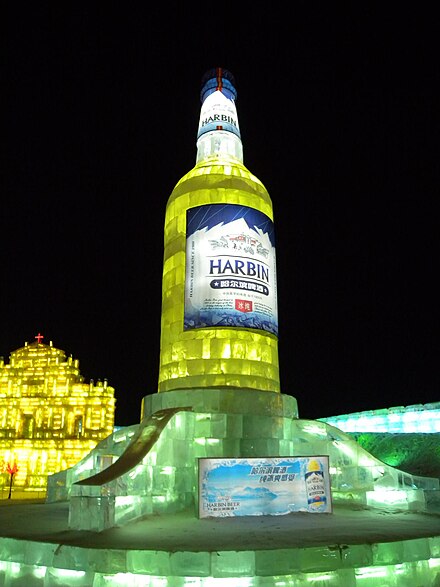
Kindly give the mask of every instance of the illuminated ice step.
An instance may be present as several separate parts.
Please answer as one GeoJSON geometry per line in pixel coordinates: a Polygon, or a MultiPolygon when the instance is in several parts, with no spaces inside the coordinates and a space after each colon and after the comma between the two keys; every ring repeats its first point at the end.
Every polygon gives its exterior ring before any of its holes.
{"type": "Polygon", "coordinates": [[[405,407],[398,407],[354,413],[318,419],[321,421],[328,423],[346,432],[378,432],[401,433],[436,433],[440,432],[440,402],[422,405],[413,405],[405,407]]]}
{"type": "Polygon", "coordinates": [[[440,568],[440,537],[384,543],[280,549],[275,550],[195,552],[187,551],[172,552],[155,550],[82,548],[73,546],[34,542],[1,538],[0,584],[20,587],[59,587],[63,585],[82,587],[195,587],[289,587],[308,587],[315,585],[326,587],[352,587],[415,586],[434,587],[440,568]]]}

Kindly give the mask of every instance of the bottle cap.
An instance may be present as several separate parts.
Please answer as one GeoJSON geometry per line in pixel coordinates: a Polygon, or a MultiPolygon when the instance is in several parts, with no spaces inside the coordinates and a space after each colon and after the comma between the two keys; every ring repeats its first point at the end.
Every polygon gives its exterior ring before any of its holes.
{"type": "Polygon", "coordinates": [[[235,103],[235,99],[237,95],[234,78],[232,74],[227,70],[220,68],[208,70],[202,79],[201,99],[202,103],[197,138],[214,131],[224,131],[235,135],[240,138],[240,133],[235,103]]]}
{"type": "Polygon", "coordinates": [[[235,79],[231,72],[222,68],[213,68],[206,72],[202,79],[201,85],[202,87],[200,97],[202,104],[209,95],[218,90],[222,92],[228,99],[236,101],[237,97],[237,91],[235,87],[235,79]]]}

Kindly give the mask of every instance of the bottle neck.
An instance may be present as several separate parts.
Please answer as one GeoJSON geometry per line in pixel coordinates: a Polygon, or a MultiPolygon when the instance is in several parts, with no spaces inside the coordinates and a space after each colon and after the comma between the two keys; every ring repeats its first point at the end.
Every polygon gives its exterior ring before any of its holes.
{"type": "Polygon", "coordinates": [[[221,90],[216,90],[206,96],[202,104],[197,139],[197,164],[209,158],[216,158],[233,157],[243,163],[243,149],[241,140],[235,103],[232,97],[225,95],[221,90]]]}
{"type": "Polygon", "coordinates": [[[196,164],[200,163],[205,160],[212,158],[218,158],[233,157],[243,163],[243,149],[241,139],[237,136],[229,132],[216,130],[203,134],[197,141],[197,153],[196,164]]]}

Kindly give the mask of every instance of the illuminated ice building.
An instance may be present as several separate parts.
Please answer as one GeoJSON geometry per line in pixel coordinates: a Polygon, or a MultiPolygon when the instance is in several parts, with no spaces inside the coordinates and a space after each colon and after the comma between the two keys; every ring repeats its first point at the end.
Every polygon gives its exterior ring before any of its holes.
{"type": "Polygon", "coordinates": [[[114,389],[108,385],[107,380],[86,383],[80,373],[78,360],[66,355],[63,351],[54,347],[51,340],[49,345],[41,343],[43,336],[38,334],[35,341],[11,353],[9,363],[5,364],[4,359],[0,358],[0,435],[1,491],[3,495],[9,490],[10,476],[6,469],[15,465],[17,469],[13,480],[12,493],[14,497],[33,497],[46,494],[48,476],[76,464],[92,450],[100,440],[107,437],[113,431],[115,406],[114,389]]]}
{"type": "MultiPolygon", "coordinates": [[[[234,79],[228,71],[217,69],[209,71],[202,82],[196,165],[176,185],[166,205],[159,379],[157,392],[143,397],[140,422],[108,435],[76,465],[50,476],[47,501],[32,515],[57,518],[57,528],[45,528],[44,539],[30,529],[27,533],[2,528],[0,585],[105,587],[109,585],[167,587],[432,587],[440,585],[439,478],[412,475],[379,460],[334,423],[299,419],[296,399],[282,392],[278,362],[278,325],[274,220],[271,200],[262,182],[245,167],[235,102],[237,96],[234,79]],[[281,496],[291,499],[278,508],[281,496]]],[[[416,420],[427,425],[426,434],[438,434],[439,403],[379,414],[381,425],[407,423],[417,411],[416,420]]],[[[13,508],[0,508],[4,518],[13,508]]],[[[369,418],[356,415],[358,425],[369,418]]]]}

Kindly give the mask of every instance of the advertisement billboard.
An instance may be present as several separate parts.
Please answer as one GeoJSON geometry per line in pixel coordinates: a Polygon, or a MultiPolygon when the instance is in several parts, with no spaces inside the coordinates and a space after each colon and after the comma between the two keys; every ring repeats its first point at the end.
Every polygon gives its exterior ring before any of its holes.
{"type": "Polygon", "coordinates": [[[199,517],[217,517],[263,515],[285,515],[293,512],[332,513],[332,508],[328,455],[302,457],[250,458],[229,459],[221,458],[199,458],[199,517]]]}

